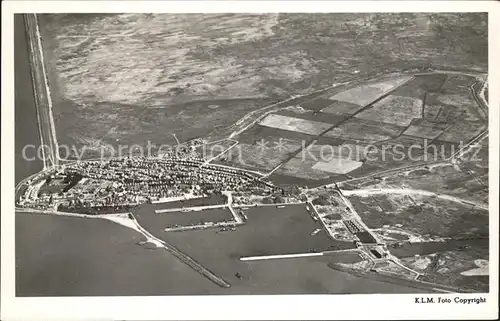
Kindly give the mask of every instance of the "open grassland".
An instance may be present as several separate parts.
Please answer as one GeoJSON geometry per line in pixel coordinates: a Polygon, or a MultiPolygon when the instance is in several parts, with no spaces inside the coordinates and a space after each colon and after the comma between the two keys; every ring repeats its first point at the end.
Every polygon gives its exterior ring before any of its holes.
{"type": "Polygon", "coordinates": [[[472,84],[476,81],[475,77],[467,75],[457,74],[452,75],[448,75],[446,80],[441,87],[441,91],[447,94],[464,92],[468,90],[472,84]]]}
{"type": "Polygon", "coordinates": [[[303,94],[348,80],[367,78],[375,75],[428,64],[441,67],[487,70],[487,43],[485,14],[264,14],[260,15],[226,14],[201,15],[197,14],[52,14],[40,15],[40,24],[54,103],[54,113],[59,143],[91,146],[96,152],[102,144],[144,144],[145,140],[152,139],[158,143],[172,143],[171,134],[176,132],[181,141],[208,134],[215,130],[229,126],[247,113],[294,94],[303,94]]]}
{"type": "Polygon", "coordinates": [[[452,238],[487,237],[489,233],[488,224],[488,211],[464,204],[427,196],[413,195],[394,195],[389,193],[384,195],[354,196],[349,197],[359,215],[370,228],[392,227],[399,227],[415,236],[430,240],[446,237],[452,238]]]}
{"type": "Polygon", "coordinates": [[[332,126],[343,121],[347,116],[343,115],[339,115],[321,112],[322,111],[313,111],[305,109],[301,107],[299,108],[290,108],[286,110],[282,110],[277,112],[276,114],[284,116],[292,117],[318,122],[323,122],[331,124],[332,126]]]}
{"type": "Polygon", "coordinates": [[[401,260],[403,264],[423,274],[420,278],[421,280],[431,282],[448,285],[478,292],[488,292],[489,286],[489,273],[488,265],[489,254],[488,245],[483,246],[472,246],[466,249],[450,251],[439,252],[421,256],[404,258],[401,260]]]}
{"type": "Polygon", "coordinates": [[[208,160],[225,159],[224,155],[228,154],[230,150],[236,146],[238,142],[230,139],[224,139],[226,140],[217,141],[201,145],[195,148],[196,152],[204,158],[208,160]]]}
{"type": "Polygon", "coordinates": [[[470,139],[474,137],[487,128],[487,123],[481,121],[471,122],[460,121],[456,122],[438,137],[441,140],[459,144],[461,143],[463,144],[467,143],[470,139]]]}
{"type": "Polygon", "coordinates": [[[462,154],[462,155],[458,160],[458,164],[461,170],[472,175],[478,179],[483,180],[483,183],[487,186],[488,177],[489,169],[489,151],[488,140],[486,139],[477,143],[467,152],[462,154]]]}
{"type": "Polygon", "coordinates": [[[488,150],[487,145],[479,144],[478,147],[472,149],[469,153],[464,155],[464,159],[458,161],[457,165],[448,164],[444,165],[424,167],[410,170],[400,173],[377,178],[371,178],[351,183],[344,183],[342,188],[347,189],[361,188],[366,189],[401,188],[407,188],[426,191],[453,196],[469,201],[473,201],[485,206],[488,202],[488,150]]]}
{"type": "Polygon", "coordinates": [[[391,261],[386,261],[378,263],[373,267],[377,270],[377,273],[393,277],[406,279],[411,280],[415,279],[416,274],[395,263],[391,261]]]}

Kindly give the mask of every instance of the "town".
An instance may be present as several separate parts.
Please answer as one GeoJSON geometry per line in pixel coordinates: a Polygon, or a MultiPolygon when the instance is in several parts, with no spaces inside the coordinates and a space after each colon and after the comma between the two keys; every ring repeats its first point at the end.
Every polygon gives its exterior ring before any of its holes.
{"type": "Polygon", "coordinates": [[[20,207],[71,212],[79,212],[87,214],[102,214],[124,212],[128,209],[147,202],[169,201],[203,197],[210,195],[222,195],[223,191],[235,191],[241,200],[248,200],[251,194],[268,195],[280,192],[279,188],[244,170],[218,165],[204,164],[205,160],[194,152],[193,146],[186,146],[156,157],[123,157],[106,160],[96,160],[79,162],[52,168],[27,181],[20,189],[16,205],[20,207]]]}

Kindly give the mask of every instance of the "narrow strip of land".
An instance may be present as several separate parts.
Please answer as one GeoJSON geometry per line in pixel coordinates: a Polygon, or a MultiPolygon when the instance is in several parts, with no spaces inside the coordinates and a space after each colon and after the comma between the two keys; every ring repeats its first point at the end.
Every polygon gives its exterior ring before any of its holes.
{"type": "Polygon", "coordinates": [[[488,210],[488,206],[484,204],[464,199],[449,195],[431,192],[429,191],[416,189],[396,188],[374,188],[372,189],[365,189],[347,190],[343,190],[342,193],[346,196],[351,196],[355,195],[360,196],[367,196],[388,194],[405,195],[418,195],[431,197],[435,197],[454,202],[473,206],[484,210],[488,210]]]}
{"type": "Polygon", "coordinates": [[[24,14],[25,27],[29,46],[33,86],[35,94],[35,104],[37,111],[38,124],[42,143],[44,168],[59,164],[58,146],[52,112],[52,101],[44,58],[41,36],[39,28],[36,14],[24,14]]]}

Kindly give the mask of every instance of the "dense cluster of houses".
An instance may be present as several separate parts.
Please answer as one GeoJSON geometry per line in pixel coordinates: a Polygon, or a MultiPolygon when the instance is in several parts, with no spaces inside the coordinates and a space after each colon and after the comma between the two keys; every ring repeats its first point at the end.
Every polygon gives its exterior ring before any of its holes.
{"type": "MultiPolygon", "coordinates": [[[[105,208],[132,206],[159,199],[172,197],[212,195],[227,190],[248,193],[265,190],[270,193],[277,189],[273,185],[246,171],[219,165],[204,164],[205,159],[194,156],[180,158],[175,155],[169,155],[175,157],[128,157],[116,158],[104,161],[89,161],[73,163],[65,166],[51,177],[57,176],[72,187],[68,188],[62,188],[52,193],[38,193],[36,200],[37,204],[46,204],[48,208],[55,202],[65,209],[73,209],[94,207],[105,208]]],[[[35,197],[31,202],[27,201],[24,205],[34,205],[35,197]]]]}

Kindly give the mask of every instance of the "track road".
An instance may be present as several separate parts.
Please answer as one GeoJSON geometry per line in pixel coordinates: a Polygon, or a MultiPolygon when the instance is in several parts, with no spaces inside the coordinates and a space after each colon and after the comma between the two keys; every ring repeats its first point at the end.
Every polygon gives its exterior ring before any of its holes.
{"type": "Polygon", "coordinates": [[[41,139],[43,163],[44,168],[51,167],[58,164],[59,161],[58,148],[52,112],[52,101],[43,54],[42,42],[36,14],[25,14],[24,19],[29,51],[32,78],[35,97],[35,103],[37,114],[37,118],[41,139]]]}

